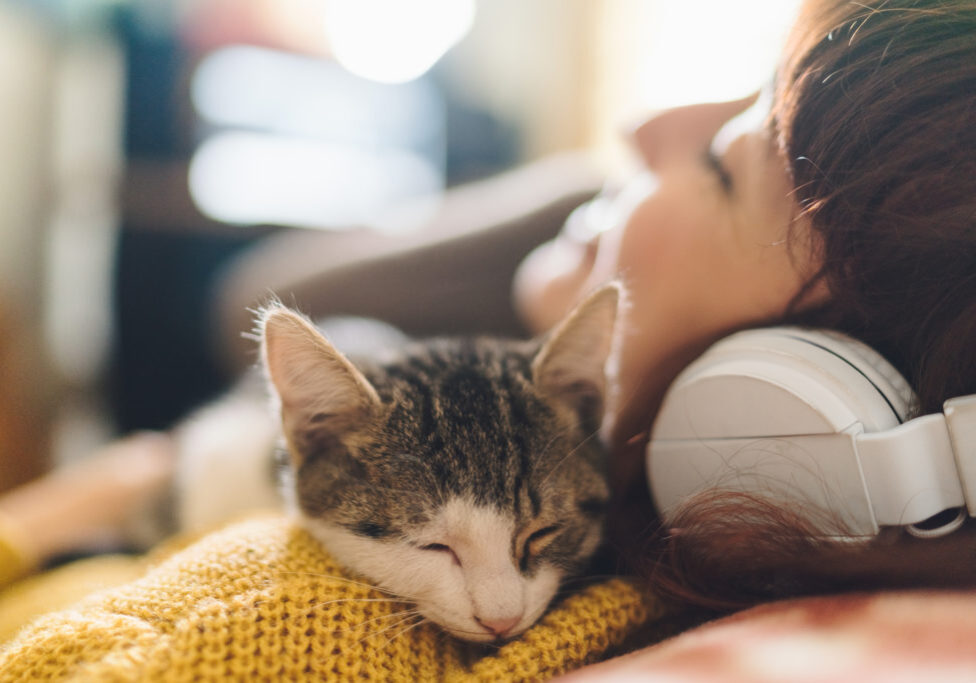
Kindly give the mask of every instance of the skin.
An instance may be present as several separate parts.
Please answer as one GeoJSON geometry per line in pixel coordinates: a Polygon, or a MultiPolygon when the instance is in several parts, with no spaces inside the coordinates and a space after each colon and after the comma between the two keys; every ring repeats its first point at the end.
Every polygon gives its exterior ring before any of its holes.
{"type": "MultiPolygon", "coordinates": [[[[733,102],[701,104],[665,111],[640,124],[630,136],[640,170],[620,188],[607,190],[595,200],[595,208],[576,211],[557,238],[537,248],[521,264],[514,283],[514,298],[522,316],[538,332],[549,328],[566,310],[599,284],[615,278],[623,280],[629,292],[618,349],[616,391],[610,398],[605,429],[616,455],[615,485],[635,479],[654,413],[666,389],[677,373],[714,341],[733,329],[774,320],[782,314],[818,265],[808,238],[809,228],[793,200],[786,163],[763,122],[769,105],[761,98],[753,97],[733,102]],[[719,165],[708,161],[709,152],[719,165]]],[[[811,302],[823,295],[813,292],[811,302]]]]}
{"type": "Polygon", "coordinates": [[[4,532],[12,535],[25,563],[24,571],[68,550],[90,547],[94,543],[123,533],[125,519],[147,501],[163,495],[172,476],[176,446],[166,434],[146,432],[135,434],[107,445],[84,460],[57,470],[0,496],[0,519],[5,525],[4,532]]]}

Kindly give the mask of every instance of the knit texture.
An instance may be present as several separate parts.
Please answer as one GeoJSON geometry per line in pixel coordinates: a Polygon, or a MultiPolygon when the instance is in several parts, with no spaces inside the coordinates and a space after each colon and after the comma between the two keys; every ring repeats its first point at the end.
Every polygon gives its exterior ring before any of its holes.
{"type": "Polygon", "coordinates": [[[5,586],[26,575],[34,568],[34,560],[23,551],[24,545],[16,525],[8,521],[4,515],[0,512],[0,587],[5,586]]]}
{"type": "Polygon", "coordinates": [[[410,605],[395,601],[342,570],[307,533],[281,518],[244,521],[212,534],[158,562],[136,581],[92,595],[71,609],[42,616],[26,627],[0,651],[0,681],[46,680],[145,681],[255,680],[274,681],[328,680],[445,681],[543,680],[603,657],[637,630],[665,614],[659,604],[643,595],[625,579],[615,579],[592,586],[562,601],[520,638],[497,649],[477,650],[444,635],[437,627],[412,615],[410,605]]]}
{"type": "Polygon", "coordinates": [[[120,585],[141,577],[145,573],[146,565],[144,558],[119,555],[100,555],[79,560],[16,582],[0,592],[0,645],[10,639],[27,623],[38,615],[68,607],[95,591],[120,585]]]}

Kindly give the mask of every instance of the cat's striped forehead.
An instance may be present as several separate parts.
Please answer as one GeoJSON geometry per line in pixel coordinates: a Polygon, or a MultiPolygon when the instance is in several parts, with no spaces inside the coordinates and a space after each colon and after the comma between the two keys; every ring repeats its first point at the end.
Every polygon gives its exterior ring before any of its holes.
{"type": "Polygon", "coordinates": [[[323,439],[321,448],[311,448],[299,466],[298,502],[311,515],[331,518],[359,535],[377,538],[396,535],[408,526],[429,521],[450,500],[466,500],[482,508],[503,511],[521,525],[545,514],[579,519],[581,523],[600,518],[607,499],[602,450],[596,436],[597,424],[584,422],[573,409],[545,394],[533,383],[531,358],[538,346],[493,340],[451,340],[426,343],[384,365],[361,364],[360,369],[379,397],[381,408],[340,439],[323,439]]]}
{"type": "Polygon", "coordinates": [[[531,358],[537,344],[481,338],[430,340],[408,346],[383,365],[363,366],[364,374],[376,385],[384,399],[391,401],[399,397],[400,392],[411,393],[422,387],[436,387],[449,401],[463,403],[488,398],[493,394],[518,389],[531,382],[531,358]]]}
{"type": "Polygon", "coordinates": [[[514,506],[520,515],[538,515],[540,504],[538,487],[533,485],[543,470],[555,466],[559,453],[577,446],[585,430],[567,421],[533,386],[528,355],[488,343],[468,340],[464,343],[429,345],[395,364],[366,373],[388,408],[371,449],[383,451],[388,463],[403,462],[405,467],[422,467],[443,496],[466,496],[482,504],[514,506]]]}

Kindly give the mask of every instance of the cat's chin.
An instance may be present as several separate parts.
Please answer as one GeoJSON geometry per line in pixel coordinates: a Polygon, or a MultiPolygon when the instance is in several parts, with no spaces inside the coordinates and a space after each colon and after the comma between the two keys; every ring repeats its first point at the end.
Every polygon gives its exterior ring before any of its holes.
{"type": "Polygon", "coordinates": [[[503,643],[518,637],[524,630],[517,633],[507,634],[501,638],[492,633],[478,633],[467,631],[461,631],[450,628],[442,624],[438,624],[444,631],[456,639],[482,644],[494,644],[503,643]]]}
{"type": "MultiPolygon", "coordinates": [[[[460,630],[432,620],[437,626],[456,639],[485,644],[498,642],[498,638],[495,634],[487,632],[479,632],[468,630],[460,630]]],[[[507,640],[520,634],[514,634],[511,636],[506,636],[504,640],[507,640]]]]}

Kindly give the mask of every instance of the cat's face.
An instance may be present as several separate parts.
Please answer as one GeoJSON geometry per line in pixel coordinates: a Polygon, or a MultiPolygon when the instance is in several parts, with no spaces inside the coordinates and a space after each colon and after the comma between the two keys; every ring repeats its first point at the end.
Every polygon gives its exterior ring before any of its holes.
{"type": "Polygon", "coordinates": [[[306,320],[283,308],[269,309],[263,320],[265,362],[281,404],[283,428],[293,468],[293,497],[307,527],[340,562],[383,588],[415,603],[419,612],[457,637],[481,642],[510,637],[524,631],[545,611],[564,577],[582,568],[599,543],[608,491],[598,436],[605,370],[617,305],[617,289],[608,287],[589,300],[543,344],[475,340],[439,341],[413,347],[394,363],[355,366],[333,349],[306,320]]]}

